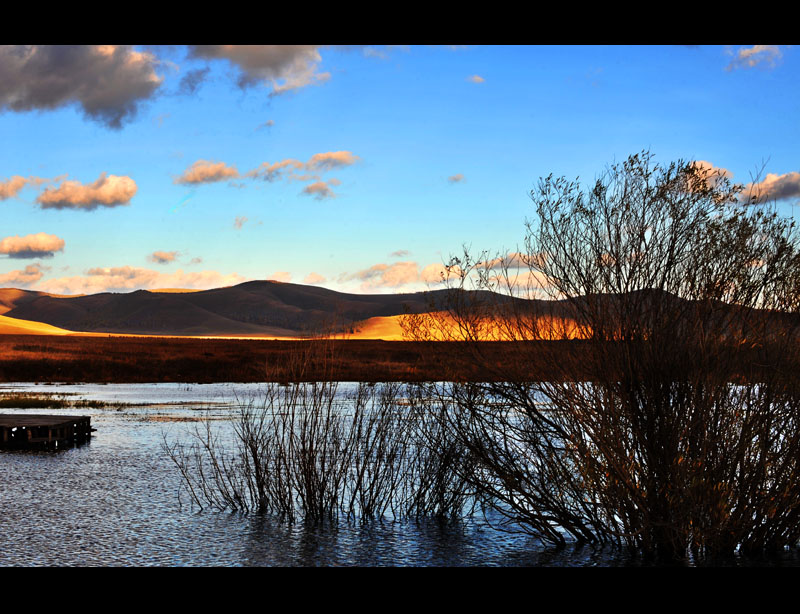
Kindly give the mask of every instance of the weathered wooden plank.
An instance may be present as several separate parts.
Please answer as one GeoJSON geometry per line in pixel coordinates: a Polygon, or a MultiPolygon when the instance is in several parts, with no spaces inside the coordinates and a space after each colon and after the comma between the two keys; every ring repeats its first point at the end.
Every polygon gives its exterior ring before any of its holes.
{"type": "Polygon", "coordinates": [[[7,426],[15,427],[42,426],[53,428],[58,428],[76,422],[84,422],[90,418],[86,416],[76,416],[52,414],[0,414],[0,427],[7,426]]]}

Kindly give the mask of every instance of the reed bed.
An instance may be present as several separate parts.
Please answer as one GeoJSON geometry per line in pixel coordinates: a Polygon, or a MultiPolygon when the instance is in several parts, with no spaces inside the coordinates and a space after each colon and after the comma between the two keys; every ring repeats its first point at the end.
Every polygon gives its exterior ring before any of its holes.
{"type": "Polygon", "coordinates": [[[353,393],[340,395],[338,382],[306,382],[286,384],[268,384],[259,398],[240,402],[232,433],[226,436],[209,422],[197,426],[191,443],[164,440],[164,448],[179,470],[192,503],[202,508],[268,513],[289,521],[361,520],[431,516],[446,519],[461,518],[474,512],[477,499],[465,480],[472,461],[443,428],[441,419],[419,411],[419,406],[405,396],[410,389],[399,383],[372,384],[360,383],[353,393]]]}

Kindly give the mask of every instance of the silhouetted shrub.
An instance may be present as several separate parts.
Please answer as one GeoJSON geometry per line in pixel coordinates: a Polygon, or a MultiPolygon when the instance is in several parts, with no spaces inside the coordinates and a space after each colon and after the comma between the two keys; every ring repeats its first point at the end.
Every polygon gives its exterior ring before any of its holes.
{"type": "Polygon", "coordinates": [[[472,358],[486,375],[485,382],[431,384],[419,396],[477,465],[467,476],[484,501],[513,524],[559,546],[571,541],[618,544],[660,559],[757,554],[796,545],[800,534],[800,379],[796,377],[799,356],[800,246],[793,222],[718,174],[684,161],[661,167],[645,152],[614,166],[588,190],[576,182],[546,177],[532,193],[536,216],[526,224],[525,252],[497,257],[464,255],[451,261],[446,282],[451,292],[431,315],[406,316],[404,326],[409,340],[443,339],[467,341],[472,358]],[[530,367],[548,354],[553,377],[538,380],[530,367]],[[505,357],[498,361],[484,352],[486,338],[504,342],[505,357]],[[566,354],[548,340],[583,339],[580,352],[566,354]],[[463,292],[467,288],[492,291],[482,295],[463,292]]]}

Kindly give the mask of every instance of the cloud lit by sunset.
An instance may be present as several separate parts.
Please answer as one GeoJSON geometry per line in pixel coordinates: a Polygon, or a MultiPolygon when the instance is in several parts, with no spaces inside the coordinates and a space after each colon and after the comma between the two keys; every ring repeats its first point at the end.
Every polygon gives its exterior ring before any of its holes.
{"type": "Polygon", "coordinates": [[[135,182],[130,177],[124,176],[108,175],[101,173],[100,177],[95,181],[89,184],[83,184],[78,181],[66,180],[54,188],[46,188],[36,199],[43,209],[53,208],[58,209],[70,208],[90,211],[100,207],[113,207],[121,205],[127,205],[136,193],[138,188],[135,182]]]}
{"type": "Polygon", "coordinates": [[[12,258],[44,258],[53,257],[56,252],[63,251],[65,244],[64,240],[55,235],[40,232],[35,234],[22,237],[16,236],[0,239],[0,254],[5,254],[12,258]]]}

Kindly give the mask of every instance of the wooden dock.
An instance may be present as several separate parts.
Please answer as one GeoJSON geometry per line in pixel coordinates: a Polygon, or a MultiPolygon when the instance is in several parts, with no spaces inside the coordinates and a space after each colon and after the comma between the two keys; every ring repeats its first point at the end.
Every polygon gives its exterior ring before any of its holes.
{"type": "Polygon", "coordinates": [[[0,449],[61,449],[87,442],[91,437],[92,430],[89,416],[76,416],[45,414],[0,414],[0,449]]]}

